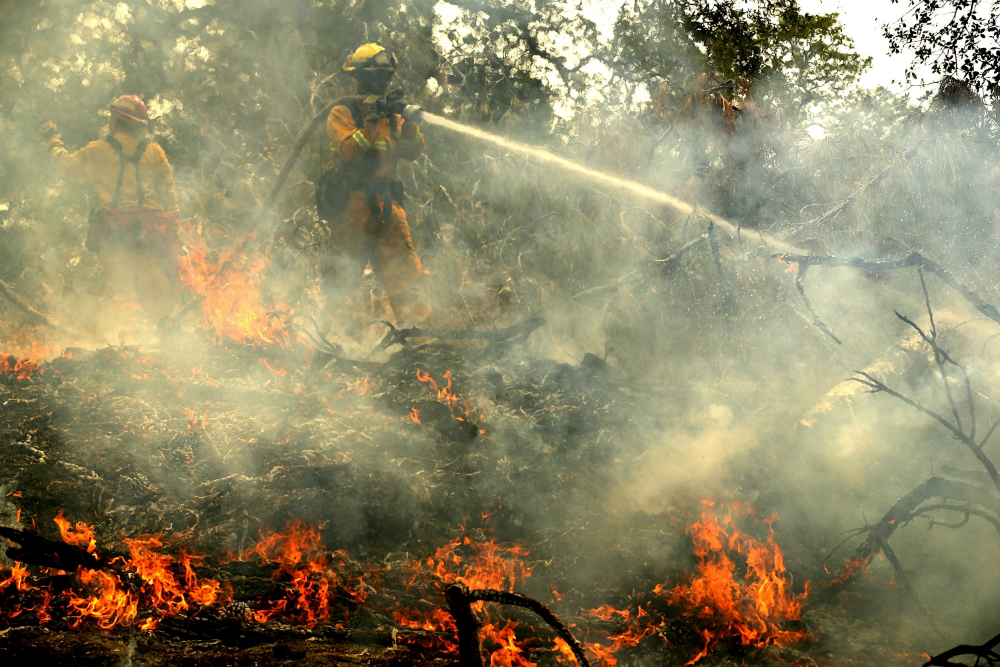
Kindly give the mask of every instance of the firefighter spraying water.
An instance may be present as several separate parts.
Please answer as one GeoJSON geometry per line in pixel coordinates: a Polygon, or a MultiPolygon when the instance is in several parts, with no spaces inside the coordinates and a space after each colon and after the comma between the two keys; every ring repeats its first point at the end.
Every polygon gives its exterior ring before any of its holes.
{"type": "MultiPolygon", "coordinates": [[[[421,288],[422,264],[412,242],[404,206],[405,196],[401,182],[395,179],[397,160],[414,160],[421,154],[425,140],[418,126],[422,123],[492,144],[608,188],[624,191],[664,206],[685,217],[698,210],[693,205],[638,182],[592,169],[543,149],[443,118],[412,104],[403,103],[403,89],[387,93],[397,65],[395,56],[376,43],[364,44],[348,56],[342,70],[357,80],[357,95],[340,98],[324,108],[302,132],[261,211],[265,211],[272,205],[310,134],[325,120],[328,136],[335,153],[316,185],[317,216],[331,225],[331,240],[320,269],[326,301],[319,323],[320,334],[325,334],[346,318],[337,312],[358,287],[364,266],[369,262],[387,294],[399,325],[432,325],[431,308],[421,288]]],[[[699,214],[725,235],[737,236],[738,225],[700,209],[699,214]]],[[[759,237],[774,249],[793,253],[801,250],[764,234],[759,237]]]]}
{"type": "Polygon", "coordinates": [[[431,324],[431,310],[421,289],[422,264],[413,246],[406,215],[402,183],[396,179],[396,163],[400,160],[414,160],[422,153],[424,139],[415,121],[401,117],[397,94],[385,96],[396,69],[396,58],[378,44],[364,44],[348,57],[342,69],[356,80],[358,96],[341,99],[333,105],[326,120],[327,135],[335,152],[317,187],[318,216],[331,224],[331,243],[320,268],[326,302],[320,325],[321,333],[325,333],[336,320],[336,310],[344,302],[344,295],[356,293],[365,264],[369,261],[388,295],[397,321],[402,324],[431,324]]]}

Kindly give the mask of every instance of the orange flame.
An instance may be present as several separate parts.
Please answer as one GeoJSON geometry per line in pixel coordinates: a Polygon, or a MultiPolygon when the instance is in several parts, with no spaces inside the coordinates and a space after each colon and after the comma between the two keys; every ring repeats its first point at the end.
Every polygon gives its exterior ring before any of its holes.
{"type": "MultiPolygon", "coordinates": [[[[193,605],[207,607],[222,601],[219,582],[211,579],[200,579],[192,568],[201,558],[181,550],[177,558],[158,552],[164,543],[159,535],[124,541],[130,553],[128,557],[116,557],[104,570],[82,566],[76,570],[76,578],[84,585],[81,590],[56,591],[38,588],[29,582],[29,572],[17,564],[8,577],[0,577],[0,594],[13,587],[17,590],[42,592],[43,600],[34,608],[15,611],[34,611],[40,624],[50,622],[49,606],[57,594],[66,598],[65,608],[71,627],[77,628],[90,620],[103,630],[135,623],[141,613],[146,617],[139,621],[140,629],[150,631],[156,628],[162,618],[189,611],[193,605]]],[[[72,523],[60,512],[54,520],[64,543],[84,548],[91,554],[97,551],[93,527],[83,522],[72,523]]],[[[4,614],[9,619],[16,613],[4,614]]]]}
{"type": "Polygon", "coordinates": [[[54,519],[59,529],[62,541],[68,544],[78,546],[85,548],[88,553],[94,553],[97,547],[92,527],[83,522],[78,522],[74,528],[64,516],[61,510],[54,519]]]}
{"type": "MultiPolygon", "coordinates": [[[[452,392],[452,376],[451,371],[446,371],[442,379],[448,381],[446,385],[440,386],[436,380],[429,374],[418,368],[416,372],[417,380],[422,383],[427,383],[436,396],[436,400],[441,403],[447,405],[453,414],[457,411],[456,419],[464,421],[469,417],[471,410],[468,400],[459,407],[459,398],[452,392]]],[[[480,420],[484,419],[484,415],[480,414],[480,420]]],[[[479,433],[486,433],[482,429],[479,433]]],[[[421,423],[415,419],[416,423],[421,423]]]]}
{"type": "Polygon", "coordinates": [[[39,360],[45,353],[45,349],[39,347],[34,343],[32,343],[32,350],[27,358],[20,358],[16,355],[8,353],[0,353],[0,374],[8,376],[13,375],[16,379],[21,380],[29,379],[37,372],[41,373],[41,366],[39,360]]]}
{"type": "Polygon", "coordinates": [[[684,615],[695,617],[702,628],[703,646],[687,664],[694,664],[707,655],[719,641],[736,640],[743,644],[760,647],[771,645],[785,646],[809,638],[804,631],[782,629],[782,622],[799,620],[808,590],[808,581],[800,595],[792,595],[792,580],[786,572],[782,552],[774,539],[773,524],[777,517],[773,516],[766,521],[770,532],[766,540],[762,542],[742,532],[736,526],[732,508],[720,519],[707,502],[700,519],[689,526],[687,532],[693,538],[699,573],[687,583],[678,584],[668,595],[668,602],[682,607],[684,615]],[[733,557],[738,555],[747,561],[745,572],[738,580],[733,557]]]}
{"type": "MultiPolygon", "coordinates": [[[[312,628],[318,621],[329,617],[331,600],[334,589],[338,587],[352,602],[361,603],[367,598],[364,580],[349,581],[346,577],[342,579],[330,566],[330,559],[323,549],[319,524],[307,524],[298,518],[287,522],[284,530],[280,532],[263,531],[257,544],[237,556],[234,560],[246,560],[255,559],[279,564],[271,576],[277,580],[290,580],[291,586],[284,597],[273,601],[267,606],[253,612],[253,619],[260,623],[265,623],[279,615],[287,616],[312,628]]],[[[332,554],[342,565],[347,559],[347,552],[339,551],[332,554]]]]}
{"type": "MultiPolygon", "coordinates": [[[[461,583],[472,589],[492,588],[512,591],[515,585],[530,577],[533,567],[526,565],[521,559],[530,553],[519,545],[504,547],[497,544],[495,539],[476,541],[467,536],[461,536],[442,547],[425,560],[410,562],[406,567],[410,575],[406,583],[407,587],[433,588],[442,591],[450,584],[461,583]]],[[[472,609],[485,615],[480,635],[484,645],[491,651],[490,667],[534,667],[535,663],[527,659],[527,650],[522,641],[517,640],[514,631],[518,624],[509,620],[502,628],[490,622],[483,602],[475,602],[472,609]]],[[[393,612],[394,619],[402,626],[453,634],[457,629],[451,615],[438,608],[429,612],[401,607],[393,612]]],[[[458,648],[457,641],[445,639],[439,643],[445,652],[455,652],[458,648]]]]}
{"type": "Polygon", "coordinates": [[[179,258],[181,279],[192,291],[203,299],[203,320],[205,327],[214,331],[217,342],[228,340],[240,345],[250,344],[258,346],[273,345],[287,346],[290,340],[286,321],[289,314],[288,307],[282,303],[271,312],[266,308],[260,290],[261,282],[269,267],[269,258],[259,254],[245,254],[238,247],[216,252],[214,261],[201,232],[186,226],[185,231],[190,239],[185,245],[186,252],[179,258]]]}
{"type": "Polygon", "coordinates": [[[843,567],[838,575],[828,583],[829,586],[844,583],[863,573],[866,569],[872,557],[872,553],[867,556],[859,557],[848,561],[843,567]]]}

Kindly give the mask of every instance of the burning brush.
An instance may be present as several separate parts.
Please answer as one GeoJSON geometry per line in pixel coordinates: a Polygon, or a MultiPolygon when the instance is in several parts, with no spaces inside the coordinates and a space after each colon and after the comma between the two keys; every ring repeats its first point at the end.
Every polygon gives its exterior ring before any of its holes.
{"type": "Polygon", "coordinates": [[[289,342],[288,320],[291,313],[286,305],[280,304],[272,310],[266,309],[260,287],[269,267],[269,260],[264,254],[244,252],[243,247],[248,238],[231,249],[210,251],[200,229],[186,227],[182,230],[188,239],[185,245],[185,252],[179,259],[181,280],[202,302],[203,326],[213,331],[217,342],[227,341],[240,345],[266,346],[270,345],[287,346],[289,342]]]}
{"type": "MultiPolygon", "coordinates": [[[[241,606],[232,604],[240,594],[228,583],[198,573],[208,569],[203,555],[189,553],[184,548],[172,549],[172,544],[161,535],[146,535],[124,541],[128,554],[105,552],[96,545],[93,527],[83,522],[71,523],[60,514],[56,519],[62,541],[52,541],[31,532],[0,528],[0,535],[21,546],[7,549],[8,556],[21,562],[6,571],[0,570],[0,621],[21,623],[32,613],[39,625],[60,617],[73,629],[93,625],[103,630],[133,626],[143,631],[155,630],[163,620],[182,615],[240,613],[241,606]],[[35,574],[25,565],[36,566],[35,574]]],[[[275,582],[274,591],[241,614],[247,622],[265,623],[280,618],[310,627],[330,616],[332,602],[342,600],[353,605],[364,601],[371,590],[362,578],[346,575],[346,552],[328,554],[322,550],[319,528],[295,519],[279,532],[265,531],[256,545],[239,554],[228,557],[218,571],[225,574],[227,564],[252,562],[275,582]]]]}

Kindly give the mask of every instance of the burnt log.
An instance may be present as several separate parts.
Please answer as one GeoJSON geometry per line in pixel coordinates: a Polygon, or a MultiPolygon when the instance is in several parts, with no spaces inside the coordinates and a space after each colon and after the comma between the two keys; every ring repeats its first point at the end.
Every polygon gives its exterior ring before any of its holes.
{"type": "Polygon", "coordinates": [[[34,532],[4,527],[0,526],[0,536],[20,545],[19,547],[7,547],[6,554],[8,558],[29,565],[73,572],[79,567],[90,569],[112,568],[112,559],[118,556],[99,549],[89,552],[82,547],[48,539],[34,532]]]}

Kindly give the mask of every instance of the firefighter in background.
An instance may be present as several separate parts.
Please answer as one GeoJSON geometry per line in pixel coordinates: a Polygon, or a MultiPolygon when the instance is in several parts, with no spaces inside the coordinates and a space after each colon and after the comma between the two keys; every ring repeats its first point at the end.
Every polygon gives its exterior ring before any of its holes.
{"type": "Polygon", "coordinates": [[[119,304],[138,303],[147,319],[158,324],[170,315],[173,305],[173,295],[178,277],[178,257],[180,253],[177,216],[178,208],[172,169],[161,146],[147,137],[147,108],[138,96],[125,95],[115,99],[110,106],[108,137],[93,141],[74,153],[67,152],[54,123],[49,121],[42,125],[40,132],[51,153],[53,162],[62,177],[88,183],[95,190],[98,207],[91,212],[86,247],[97,254],[103,273],[102,297],[118,300],[119,304]]]}
{"type": "Polygon", "coordinates": [[[386,98],[386,92],[396,69],[396,59],[381,46],[370,42],[348,56],[343,70],[356,79],[357,95],[340,99],[327,117],[327,133],[333,149],[330,165],[317,184],[317,206],[320,217],[328,221],[331,231],[331,252],[323,259],[321,269],[326,303],[320,326],[324,335],[336,319],[334,313],[350,295],[356,294],[362,281],[365,265],[369,262],[387,294],[399,327],[432,324],[431,310],[422,290],[423,271],[421,261],[414,249],[403,204],[404,193],[401,182],[395,179],[398,159],[415,160],[422,152],[424,139],[418,126],[398,113],[402,105],[386,98]]]}

